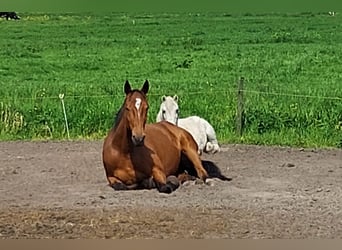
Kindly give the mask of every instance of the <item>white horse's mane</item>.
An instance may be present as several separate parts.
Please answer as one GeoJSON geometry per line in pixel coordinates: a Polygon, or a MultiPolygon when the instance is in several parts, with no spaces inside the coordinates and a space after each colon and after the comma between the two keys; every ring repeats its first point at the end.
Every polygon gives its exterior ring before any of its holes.
{"type": "Polygon", "coordinates": [[[220,151],[220,147],[216,138],[216,134],[214,129],[210,123],[204,119],[198,116],[191,116],[184,118],[179,118],[178,96],[176,95],[172,97],[170,96],[162,96],[161,101],[160,109],[157,115],[156,121],[159,122],[163,120],[167,121],[185,129],[191,134],[198,145],[199,149],[199,154],[202,154],[202,152],[211,153],[215,153],[220,151]]]}

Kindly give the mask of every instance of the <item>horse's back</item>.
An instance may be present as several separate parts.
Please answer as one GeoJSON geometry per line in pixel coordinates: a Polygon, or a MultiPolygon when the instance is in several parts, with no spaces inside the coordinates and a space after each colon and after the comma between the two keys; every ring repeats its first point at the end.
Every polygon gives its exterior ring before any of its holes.
{"type": "Polygon", "coordinates": [[[190,117],[180,118],[178,121],[178,126],[179,126],[188,130],[192,130],[190,131],[197,130],[201,130],[205,131],[204,123],[203,121],[204,119],[198,116],[188,116],[190,117]]]}
{"type": "Polygon", "coordinates": [[[156,123],[146,124],[145,131],[146,135],[145,140],[145,144],[150,142],[154,143],[158,142],[163,143],[167,142],[167,144],[170,144],[170,141],[176,143],[176,140],[177,134],[175,134],[173,129],[174,125],[168,122],[164,121],[161,121],[156,123]]]}
{"type": "Polygon", "coordinates": [[[180,150],[185,145],[183,144],[190,143],[193,147],[192,141],[194,142],[191,134],[186,130],[173,124],[166,121],[159,122],[150,124],[146,124],[145,132],[146,134],[145,145],[151,145],[153,148],[156,145],[163,145],[162,150],[170,147],[174,147],[180,150]]]}

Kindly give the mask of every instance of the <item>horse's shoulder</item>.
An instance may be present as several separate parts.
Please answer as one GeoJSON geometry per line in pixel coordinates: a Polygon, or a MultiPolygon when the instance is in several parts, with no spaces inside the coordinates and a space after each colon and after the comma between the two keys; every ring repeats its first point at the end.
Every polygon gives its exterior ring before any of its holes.
{"type": "Polygon", "coordinates": [[[208,121],[202,117],[198,116],[193,116],[193,119],[199,122],[203,123],[204,121],[204,123],[208,121]]]}

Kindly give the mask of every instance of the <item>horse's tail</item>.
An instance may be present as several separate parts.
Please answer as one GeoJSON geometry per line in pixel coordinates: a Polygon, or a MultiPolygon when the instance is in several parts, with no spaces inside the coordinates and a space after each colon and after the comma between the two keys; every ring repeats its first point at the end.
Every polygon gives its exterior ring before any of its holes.
{"type": "Polygon", "coordinates": [[[211,124],[207,121],[205,119],[201,118],[202,120],[202,122],[205,128],[205,130],[207,137],[207,141],[205,149],[205,152],[214,154],[220,151],[220,147],[217,140],[215,131],[211,124]]]}
{"type": "MultiPolygon", "coordinates": [[[[217,178],[221,180],[229,181],[233,179],[232,178],[227,177],[222,174],[221,171],[217,165],[211,161],[205,160],[201,160],[201,162],[203,167],[206,171],[208,175],[208,178],[217,178]]],[[[193,176],[198,177],[197,173],[193,165],[193,164],[186,156],[182,154],[181,157],[180,167],[179,169],[180,173],[181,173],[185,172],[191,176],[193,176]]]]}
{"type": "Polygon", "coordinates": [[[204,160],[202,160],[202,165],[207,172],[210,179],[211,178],[217,178],[221,180],[227,181],[231,181],[233,179],[228,177],[227,177],[222,174],[221,171],[216,164],[210,161],[204,160]]]}

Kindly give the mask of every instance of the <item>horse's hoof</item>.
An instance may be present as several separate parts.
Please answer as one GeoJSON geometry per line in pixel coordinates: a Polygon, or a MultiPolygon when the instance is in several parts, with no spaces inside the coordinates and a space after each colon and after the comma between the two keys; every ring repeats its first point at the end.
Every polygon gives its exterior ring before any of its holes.
{"type": "Polygon", "coordinates": [[[209,186],[214,186],[215,184],[213,179],[206,179],[205,184],[207,184],[209,186]]]}
{"type": "Polygon", "coordinates": [[[195,180],[186,180],[186,181],[182,183],[184,184],[182,184],[184,187],[194,185],[195,184],[195,180]]]}
{"type": "Polygon", "coordinates": [[[220,152],[220,148],[218,144],[214,144],[210,142],[207,142],[205,149],[205,152],[209,154],[217,154],[215,153],[220,152]]]}
{"type": "Polygon", "coordinates": [[[173,190],[171,185],[167,184],[160,186],[159,190],[158,188],[159,192],[164,193],[170,194],[173,190]]]}
{"type": "Polygon", "coordinates": [[[200,179],[196,179],[194,183],[196,184],[194,185],[203,184],[205,183],[205,180],[200,179]]]}
{"type": "Polygon", "coordinates": [[[168,176],[166,182],[167,180],[167,184],[171,186],[173,190],[176,190],[180,185],[180,183],[177,177],[172,175],[170,176],[168,176]]]}
{"type": "Polygon", "coordinates": [[[110,186],[115,190],[128,190],[128,188],[125,184],[121,183],[115,183],[110,186]]]}

